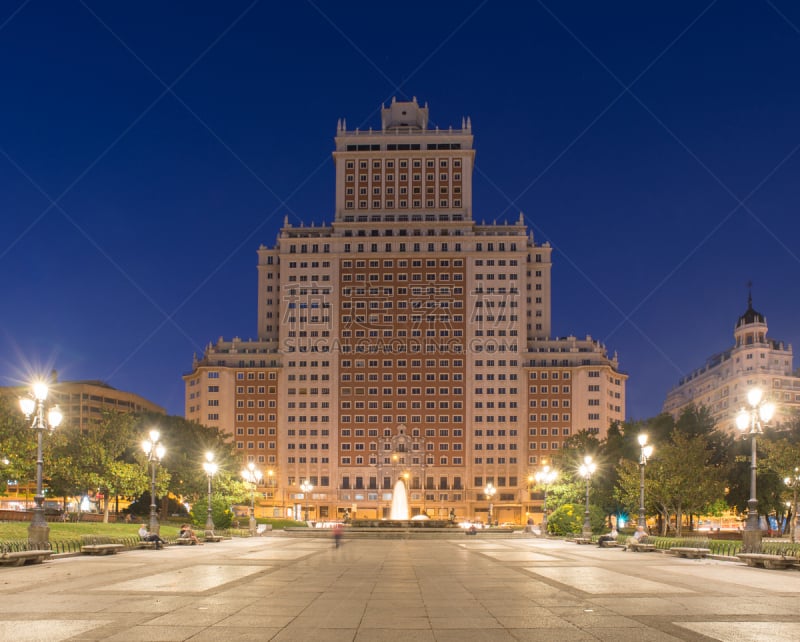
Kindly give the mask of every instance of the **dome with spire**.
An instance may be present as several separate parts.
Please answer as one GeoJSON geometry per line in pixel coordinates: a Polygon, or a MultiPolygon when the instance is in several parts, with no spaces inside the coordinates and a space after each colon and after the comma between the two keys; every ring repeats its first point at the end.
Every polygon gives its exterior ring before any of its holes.
{"type": "Polygon", "coordinates": [[[748,307],[744,314],[739,317],[736,326],[738,328],[745,325],[758,324],[766,324],[766,319],[764,315],[755,310],[752,305],[752,296],[750,292],[748,296],[748,307]]]}

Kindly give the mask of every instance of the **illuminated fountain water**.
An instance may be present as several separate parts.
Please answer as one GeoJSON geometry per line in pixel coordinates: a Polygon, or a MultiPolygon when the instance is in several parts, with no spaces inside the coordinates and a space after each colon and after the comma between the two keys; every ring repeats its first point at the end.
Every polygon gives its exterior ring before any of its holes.
{"type": "Polygon", "coordinates": [[[400,478],[396,483],[393,490],[390,517],[391,520],[409,520],[409,509],[408,500],[405,483],[400,478]]]}
{"type": "Polygon", "coordinates": [[[448,532],[452,533],[453,528],[458,528],[457,524],[450,520],[441,520],[431,519],[424,513],[411,518],[408,492],[406,484],[403,479],[398,479],[393,488],[389,519],[380,518],[352,519],[346,528],[348,536],[368,537],[372,536],[392,538],[407,537],[413,532],[425,531],[430,533],[436,531],[448,532]]]}

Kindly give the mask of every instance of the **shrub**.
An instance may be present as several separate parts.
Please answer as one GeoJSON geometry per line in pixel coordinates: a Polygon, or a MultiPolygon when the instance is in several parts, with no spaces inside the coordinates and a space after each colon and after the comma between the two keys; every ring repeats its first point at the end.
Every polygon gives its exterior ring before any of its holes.
{"type": "MultiPolygon", "coordinates": [[[[572,533],[574,534],[582,532],[584,516],[585,505],[573,504],[564,504],[554,511],[548,517],[548,533],[563,536],[572,533]]],[[[605,513],[598,507],[590,505],[590,522],[593,533],[600,533],[606,531],[605,522],[605,513]]]]}
{"type": "MultiPolygon", "coordinates": [[[[232,522],[233,516],[230,506],[230,502],[228,497],[223,497],[212,494],[212,518],[216,529],[225,529],[230,528],[232,522]]],[[[206,524],[208,506],[207,499],[203,500],[202,499],[194,503],[190,515],[193,523],[198,526],[202,526],[206,524]]]]}
{"type": "MultiPolygon", "coordinates": [[[[150,509],[150,493],[146,491],[137,499],[129,504],[127,511],[135,516],[148,516],[150,509]]],[[[182,517],[188,514],[184,505],[172,497],[168,497],[167,516],[177,515],[182,517]]],[[[158,498],[156,505],[160,517],[163,504],[163,498],[158,498]]]]}

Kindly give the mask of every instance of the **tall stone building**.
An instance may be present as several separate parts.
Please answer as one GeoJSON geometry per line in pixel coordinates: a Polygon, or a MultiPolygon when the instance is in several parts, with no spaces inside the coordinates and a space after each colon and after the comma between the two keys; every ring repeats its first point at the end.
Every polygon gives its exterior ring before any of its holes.
{"type": "Polygon", "coordinates": [[[380,131],[350,130],[339,120],[333,155],[336,180],[334,220],[329,226],[297,226],[285,221],[275,245],[258,249],[258,341],[222,340],[208,347],[185,377],[187,418],[231,432],[246,461],[255,461],[265,472],[263,513],[301,515],[309,505],[312,519],[338,518],[347,510],[363,517],[387,516],[394,484],[401,478],[407,484],[412,514],[487,518],[489,503],[483,489],[490,482],[498,489],[493,502],[495,520],[521,522],[533,511],[528,477],[568,436],[585,429],[602,436],[611,422],[625,419],[625,376],[603,346],[590,338],[551,338],[551,246],[535,243],[522,218],[511,224],[477,223],[473,215],[472,178],[475,155],[470,119],[462,120],[461,129],[428,128],[428,108],[412,100],[382,108],[380,131]],[[299,485],[309,480],[315,490],[304,494],[299,485]]]}
{"type": "Polygon", "coordinates": [[[772,421],[775,426],[793,419],[800,408],[800,376],[793,372],[793,359],[792,346],[781,341],[767,337],[767,321],[765,316],[753,309],[752,296],[748,296],[748,309],[738,319],[735,325],[733,346],[708,358],[704,364],[687,375],[668,393],[662,409],[677,418],[684,409],[691,404],[706,407],[710,412],[718,429],[730,432],[736,430],[735,417],[740,409],[747,406],[747,393],[750,388],[758,386],[765,390],[765,398],[776,403],[776,415],[772,421]]]}

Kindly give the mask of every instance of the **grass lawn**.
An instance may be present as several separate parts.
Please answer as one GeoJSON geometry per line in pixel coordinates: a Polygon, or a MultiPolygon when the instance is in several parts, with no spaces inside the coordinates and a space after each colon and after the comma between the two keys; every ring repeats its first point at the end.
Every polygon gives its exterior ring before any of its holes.
{"type": "MultiPolygon", "coordinates": [[[[140,522],[135,522],[128,524],[123,523],[81,522],[49,522],[51,541],[66,540],[79,540],[83,536],[137,537],[140,522]]],[[[0,522],[0,540],[27,540],[29,522],[0,522]]],[[[286,519],[267,518],[256,520],[260,523],[272,524],[274,530],[281,530],[286,527],[306,527],[307,523],[286,519]]],[[[178,537],[180,528],[180,523],[167,522],[160,525],[160,534],[166,538],[178,537]]],[[[240,530],[245,531],[248,527],[248,519],[240,519],[240,530]]],[[[195,531],[203,531],[202,526],[195,525],[195,531]]]]}
{"type": "MultiPolygon", "coordinates": [[[[61,540],[78,540],[84,535],[89,535],[119,537],[137,537],[139,524],[135,523],[127,524],[110,524],[89,522],[83,523],[68,523],[54,522],[48,524],[50,528],[50,540],[54,541],[61,540]]],[[[2,522],[0,526],[0,540],[27,540],[29,522],[2,522]]],[[[161,524],[160,534],[165,537],[177,537],[179,530],[179,525],[167,524],[161,524]]]]}

